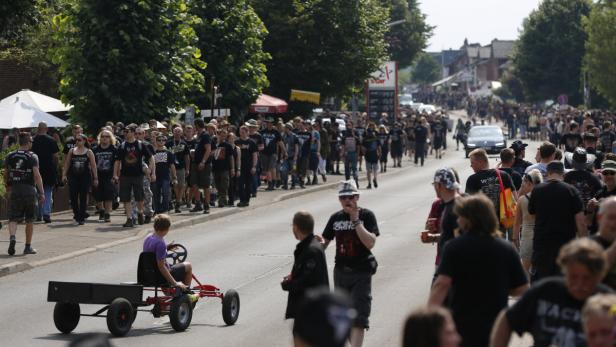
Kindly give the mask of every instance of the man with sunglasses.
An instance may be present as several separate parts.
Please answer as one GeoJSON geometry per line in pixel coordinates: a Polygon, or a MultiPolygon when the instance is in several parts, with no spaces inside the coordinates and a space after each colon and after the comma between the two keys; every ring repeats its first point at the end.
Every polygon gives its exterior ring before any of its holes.
{"type": "MultiPolygon", "coordinates": [[[[114,181],[119,183],[119,192],[120,200],[124,205],[127,219],[123,227],[132,227],[134,224],[131,217],[132,213],[131,204],[131,195],[133,195],[138,207],[138,224],[144,224],[144,184],[143,186],[144,175],[143,164],[148,163],[147,167],[154,168],[155,164],[151,153],[146,149],[144,144],[135,137],[136,126],[128,126],[125,134],[126,140],[118,149],[114,170],[114,181]]],[[[155,170],[151,170],[152,181],[156,181],[155,170]]]]}
{"type": "Polygon", "coordinates": [[[372,299],[371,290],[372,276],[376,273],[377,263],[370,250],[375,246],[377,236],[380,234],[376,218],[372,211],[358,206],[358,202],[360,193],[354,180],[341,181],[338,196],[342,209],[331,216],[319,240],[325,249],[332,240],[336,239],[336,252],[334,274],[334,284],[337,289],[341,289],[349,293],[353,301],[357,314],[351,334],[350,341],[352,347],[362,346],[363,342],[365,329],[369,329],[369,320],[372,299]]]}
{"type": "Polygon", "coordinates": [[[612,160],[606,160],[602,163],[601,172],[602,181],[604,185],[588,203],[587,207],[587,211],[593,215],[591,224],[589,228],[590,233],[592,234],[596,233],[598,229],[597,212],[601,201],[605,199],[616,195],[616,162],[612,160]]]}

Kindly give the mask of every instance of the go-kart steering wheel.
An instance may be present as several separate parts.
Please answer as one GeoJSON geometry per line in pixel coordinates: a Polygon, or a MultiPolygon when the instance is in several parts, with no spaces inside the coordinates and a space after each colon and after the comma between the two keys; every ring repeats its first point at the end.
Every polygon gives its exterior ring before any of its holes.
{"type": "Polygon", "coordinates": [[[186,247],[180,244],[174,244],[171,246],[173,247],[168,250],[167,254],[167,258],[172,260],[172,264],[170,265],[175,265],[175,264],[184,262],[186,260],[188,253],[186,247]]]}

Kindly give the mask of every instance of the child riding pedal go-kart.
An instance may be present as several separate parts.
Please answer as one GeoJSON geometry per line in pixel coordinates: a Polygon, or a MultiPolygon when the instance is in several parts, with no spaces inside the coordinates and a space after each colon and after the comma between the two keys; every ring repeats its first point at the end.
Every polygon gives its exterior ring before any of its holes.
{"type": "Polygon", "coordinates": [[[193,309],[200,298],[215,297],[221,299],[223,320],[228,325],[234,325],[239,316],[240,301],[238,293],[233,288],[224,293],[215,286],[201,283],[193,273],[191,264],[185,261],[188,253],[184,246],[172,243],[167,245],[164,240],[171,227],[171,221],[169,215],[159,214],[154,221],[154,232],[144,239],[143,250],[139,257],[138,268],[138,281],[134,283],[110,284],[62,282],[49,281],[48,302],[56,302],[54,310],[54,322],[58,330],[63,333],[69,333],[75,329],[81,316],[101,317],[106,312],[107,327],[114,336],[125,336],[130,330],[138,311],[149,312],[156,318],[168,315],[173,329],[177,331],[185,331],[189,326],[192,319],[193,309]],[[80,304],[96,304],[105,306],[93,314],[81,314],[80,304]],[[143,290],[155,293],[150,296],[143,300],[143,290]],[[152,310],[139,310],[140,307],[153,306],[152,310]],[[167,264],[167,259],[171,259],[172,264],[167,264]]]}

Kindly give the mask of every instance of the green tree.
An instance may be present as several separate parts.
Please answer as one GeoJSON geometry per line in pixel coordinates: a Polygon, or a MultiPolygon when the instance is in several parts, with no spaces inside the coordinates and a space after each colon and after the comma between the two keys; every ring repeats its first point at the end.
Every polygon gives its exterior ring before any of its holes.
{"type": "Polygon", "coordinates": [[[76,0],[66,9],[65,13],[54,18],[54,24],[57,29],[56,37],[61,43],[54,56],[54,61],[59,64],[62,79],[60,85],[62,100],[75,106],[71,115],[91,127],[98,127],[106,121],[140,122],[152,118],[161,118],[168,114],[167,108],[186,106],[188,93],[203,86],[203,75],[198,71],[206,66],[200,58],[201,54],[196,45],[198,39],[192,27],[200,20],[189,13],[185,0],[156,0],[146,1],[106,0],[76,0]]]}
{"type": "Polygon", "coordinates": [[[37,0],[5,0],[0,2],[0,47],[14,46],[16,41],[19,41],[24,32],[28,26],[34,24],[36,19],[38,18],[37,7],[37,0]]]}
{"type": "MultiPolygon", "coordinates": [[[[203,71],[206,78],[206,91],[211,92],[210,85],[212,81],[219,86],[219,90],[222,94],[222,104],[231,108],[236,115],[252,103],[269,84],[266,74],[267,69],[265,63],[272,57],[263,50],[263,41],[268,34],[263,23],[249,4],[247,0],[196,0],[191,3],[191,13],[202,19],[201,23],[194,27],[199,38],[199,47],[208,63],[207,68],[203,71]]],[[[202,105],[211,104],[211,93],[205,99],[201,101],[202,105]]]]}
{"type": "Polygon", "coordinates": [[[431,37],[434,27],[427,24],[426,17],[421,11],[417,0],[382,0],[383,4],[390,9],[390,23],[396,23],[399,21],[405,21],[399,24],[395,24],[390,27],[386,35],[386,39],[389,45],[388,51],[391,59],[398,62],[398,66],[402,68],[410,66],[420,53],[420,52],[426,48],[428,39],[431,37]]]}
{"type": "Polygon", "coordinates": [[[605,1],[594,5],[590,15],[584,19],[584,27],[588,36],[586,43],[586,53],[584,61],[584,65],[585,69],[588,73],[588,81],[591,86],[598,91],[600,95],[608,99],[612,106],[616,108],[616,66],[614,63],[616,55],[616,1],[605,1]]]}
{"type": "Polygon", "coordinates": [[[424,85],[432,83],[438,80],[441,75],[441,71],[439,63],[429,54],[424,52],[420,54],[412,69],[412,78],[413,82],[424,85]]]}
{"type": "Polygon", "coordinates": [[[318,92],[324,97],[349,95],[353,85],[363,85],[363,81],[386,59],[386,49],[385,34],[387,30],[388,12],[377,0],[296,0],[282,2],[274,0],[254,1],[255,8],[267,27],[269,35],[264,44],[265,50],[272,54],[272,60],[268,65],[268,77],[271,83],[270,94],[287,99],[292,88],[318,92]]]}
{"type": "Polygon", "coordinates": [[[526,97],[531,101],[537,101],[556,98],[559,94],[567,94],[571,104],[579,104],[582,100],[581,74],[582,60],[585,50],[584,45],[586,37],[582,24],[582,17],[589,15],[591,6],[590,0],[545,0],[540,5],[538,9],[533,11],[529,17],[525,19],[514,57],[515,71],[522,84],[526,97]]]}

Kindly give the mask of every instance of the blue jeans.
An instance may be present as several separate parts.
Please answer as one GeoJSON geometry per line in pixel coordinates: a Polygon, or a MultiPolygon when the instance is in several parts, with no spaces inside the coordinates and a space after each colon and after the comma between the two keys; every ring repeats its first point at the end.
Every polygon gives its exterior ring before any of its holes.
{"type": "Polygon", "coordinates": [[[53,191],[54,185],[49,185],[51,186],[43,186],[44,190],[45,200],[43,204],[39,204],[39,214],[41,217],[44,216],[50,216],[52,211],[53,199],[53,191]]]}
{"type": "Polygon", "coordinates": [[[153,196],[153,210],[158,214],[162,213],[166,213],[169,209],[169,205],[171,193],[171,189],[170,180],[166,179],[161,179],[163,180],[157,178],[155,182],[151,184],[153,196]]]}
{"type": "Polygon", "coordinates": [[[349,180],[352,173],[352,176],[357,182],[358,178],[358,173],[357,169],[358,163],[358,157],[357,152],[347,152],[345,158],[344,164],[345,172],[345,176],[346,180],[349,180]]]}

